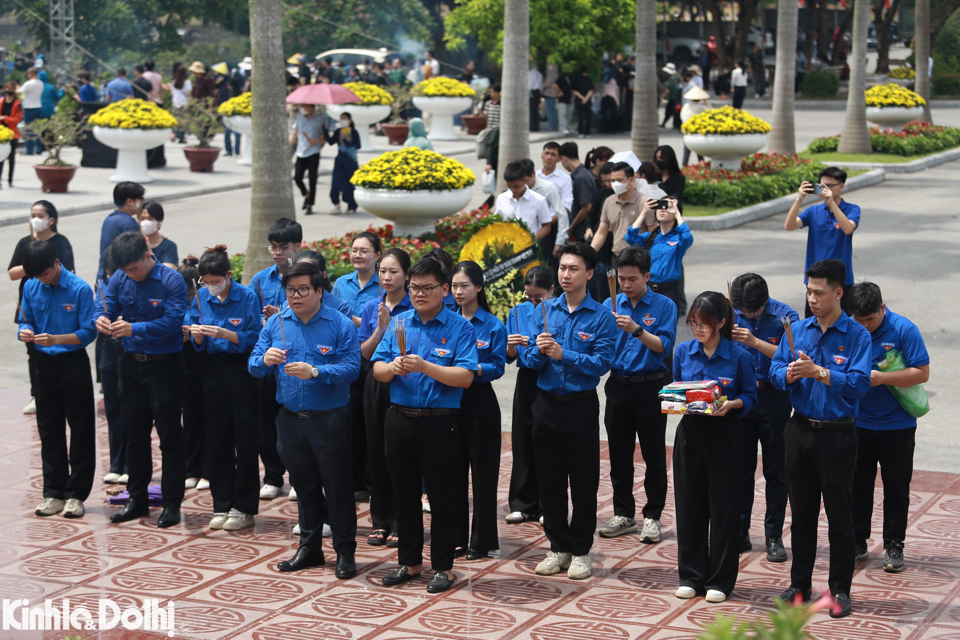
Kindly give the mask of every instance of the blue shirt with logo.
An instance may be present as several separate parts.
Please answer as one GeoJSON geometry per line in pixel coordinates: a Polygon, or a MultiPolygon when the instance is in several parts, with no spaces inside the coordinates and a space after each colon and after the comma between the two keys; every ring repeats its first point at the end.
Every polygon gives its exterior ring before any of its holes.
{"type": "Polygon", "coordinates": [[[361,317],[365,306],[369,300],[379,298],[379,274],[374,272],[373,277],[361,288],[359,284],[358,272],[354,271],[339,278],[333,283],[333,293],[345,301],[350,305],[354,317],[361,317]]]}
{"type": "MultiPolygon", "coordinates": [[[[617,295],[617,314],[629,316],[646,331],[661,339],[663,346],[663,353],[657,353],[647,347],[633,335],[619,329],[616,341],[616,355],[612,365],[612,371],[623,376],[634,376],[659,372],[668,372],[664,359],[672,352],[676,338],[677,310],[675,302],[649,288],[634,307],[624,292],[617,295]]],[[[608,307],[609,298],[603,306],[608,307]]]]}
{"type": "Polygon", "coordinates": [[[477,312],[469,321],[473,327],[477,338],[478,362],[482,367],[482,375],[475,375],[474,382],[491,382],[502,377],[505,371],[506,357],[506,330],[502,322],[496,316],[482,308],[478,308],[477,312]]]}
{"type": "Polygon", "coordinates": [[[261,300],[261,306],[274,306],[281,308],[286,301],[285,295],[282,285],[282,277],[279,272],[278,266],[276,264],[259,272],[252,278],[249,287],[261,300]]]}
{"type": "Polygon", "coordinates": [[[695,339],[684,342],[677,346],[674,356],[674,379],[681,381],[717,380],[723,394],[730,400],[741,399],[745,405],[736,411],[745,416],[757,403],[757,389],[753,361],[749,353],[738,343],[731,341],[722,336],[713,355],[708,357],[704,351],[702,343],[695,339]]]}
{"type": "Polygon", "coordinates": [[[96,338],[93,292],[87,283],[62,266],[57,285],[45,285],[35,278],[27,279],[24,289],[21,303],[22,313],[19,317],[19,331],[30,329],[36,335],[41,334],[60,335],[75,334],[81,343],[74,345],[34,345],[40,352],[53,355],[82,350],[96,338]]]}
{"type": "MultiPolygon", "coordinates": [[[[852,233],[848,235],[842,229],[826,203],[821,202],[811,206],[799,214],[798,218],[808,230],[805,271],[818,261],[828,259],[837,259],[844,263],[846,270],[845,285],[852,285],[854,281],[852,261],[852,233]]],[[[860,206],[841,200],[838,207],[848,219],[859,227],[861,212],[860,206]]],[[[804,282],[808,280],[805,275],[804,282]]]]}
{"type": "Polygon", "coordinates": [[[694,239],[690,229],[686,223],[681,223],[664,236],[658,228],[651,232],[641,233],[639,229],[632,226],[626,232],[625,239],[628,244],[639,246],[644,246],[651,233],[656,233],[654,240],[649,250],[651,261],[651,282],[658,283],[672,282],[680,279],[682,272],[682,261],[686,252],[693,243],[694,239]]]}
{"type": "MultiPolygon", "coordinates": [[[[368,300],[361,313],[361,323],[359,327],[359,336],[361,344],[369,339],[376,330],[378,319],[378,312],[379,300],[375,297],[374,299],[368,300]]],[[[408,295],[405,296],[390,312],[391,317],[412,309],[412,304],[408,295]]],[[[384,302],[386,299],[386,294],[384,294],[384,302]]]]}
{"type": "Polygon", "coordinates": [[[188,309],[187,315],[194,323],[201,324],[200,315],[202,313],[202,324],[219,326],[237,333],[238,344],[223,338],[203,337],[203,341],[198,345],[191,335],[190,340],[196,350],[211,353],[226,353],[241,354],[250,353],[258,341],[262,326],[262,312],[258,296],[250,289],[233,280],[227,299],[222,303],[218,297],[212,296],[206,288],[199,288],[195,302],[188,309]],[[200,308],[199,314],[197,310],[198,304],[200,308]]]}
{"type": "MultiPolygon", "coordinates": [[[[781,318],[786,317],[793,323],[799,321],[799,314],[787,305],[772,298],[769,298],[763,313],[759,318],[752,319],[742,315],[739,309],[735,309],[735,322],[738,326],[749,329],[757,339],[775,345],[779,345],[785,333],[782,323],[781,318]]],[[[743,346],[753,358],[756,372],[756,380],[768,382],[771,359],[758,350],[749,347],[743,346]]]]}
{"type": "Polygon", "coordinates": [[[100,246],[100,257],[97,275],[97,281],[102,282],[106,279],[102,256],[103,256],[107,249],[120,234],[131,231],[139,233],[140,229],[138,222],[128,214],[118,210],[115,210],[104,219],[101,229],[100,246]]]}
{"type": "MultiPolygon", "coordinates": [[[[507,335],[517,334],[527,336],[530,344],[534,343],[536,335],[532,324],[533,316],[541,313],[539,307],[530,302],[524,302],[515,306],[509,311],[506,329],[507,335]]],[[[519,369],[531,369],[525,358],[525,348],[519,345],[516,348],[517,356],[511,357],[507,354],[506,362],[510,364],[516,362],[519,369]]]]}

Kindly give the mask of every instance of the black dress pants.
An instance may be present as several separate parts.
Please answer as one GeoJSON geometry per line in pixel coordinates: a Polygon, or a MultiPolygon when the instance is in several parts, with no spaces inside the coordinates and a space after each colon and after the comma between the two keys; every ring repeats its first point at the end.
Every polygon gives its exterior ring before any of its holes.
{"type": "Polygon", "coordinates": [[[320,153],[315,154],[302,158],[296,156],[295,167],[294,181],[301,193],[305,197],[307,206],[313,206],[315,203],[318,169],[320,158],[320,153]],[[303,181],[304,172],[308,177],[309,190],[303,181]]]}
{"type": "Polygon", "coordinates": [[[208,354],[203,386],[206,443],[204,447],[214,513],[225,513],[234,508],[246,514],[257,514],[259,506],[259,467],[258,460],[260,428],[258,417],[257,381],[247,371],[248,354],[215,353],[208,354]]]}
{"type": "Polygon", "coordinates": [[[675,438],[673,458],[679,579],[681,586],[689,586],[700,592],[711,589],[719,590],[728,595],[733,591],[738,577],[739,557],[739,494],[742,472],[742,447],[739,420],[734,414],[721,417],[686,415],[680,421],[675,438]]]}
{"type": "Polygon", "coordinates": [[[162,473],[161,486],[163,507],[180,507],[184,494],[185,470],[183,435],[181,423],[183,370],[181,352],[174,353],[161,360],[137,361],[131,353],[123,352],[119,360],[119,388],[122,422],[126,438],[129,473],[128,491],[131,498],[148,504],[147,489],[153,474],[151,443],[151,432],[155,423],[159,439],[162,458],[162,473]]]}
{"type": "Polygon", "coordinates": [[[576,102],[576,107],[578,118],[578,134],[586,136],[590,135],[591,122],[592,116],[592,107],[591,103],[584,104],[580,102],[576,102]]]}
{"type": "Polygon", "coordinates": [[[276,400],[277,383],[273,373],[259,379],[259,389],[260,409],[259,413],[261,429],[260,458],[264,466],[263,484],[282,487],[284,483],[283,477],[286,469],[277,451],[277,432],[276,421],[280,406],[276,400]]]}
{"type": "Polygon", "coordinates": [[[747,86],[735,86],[733,89],[733,108],[737,109],[741,109],[747,93],[747,86]]]}
{"type": "Polygon", "coordinates": [[[351,383],[349,390],[350,397],[351,425],[352,459],[354,486],[354,492],[370,491],[370,479],[368,465],[368,448],[364,410],[364,395],[368,372],[373,368],[367,359],[362,359],[360,373],[357,380],[351,383]]]}
{"type": "Polygon", "coordinates": [[[792,409],[787,392],[772,387],[768,381],[758,390],[758,403],[751,412],[740,420],[743,446],[743,478],[740,529],[741,538],[748,534],[751,522],[751,515],[754,502],[757,459],[757,445],[759,441],[762,454],[762,470],[765,480],[765,508],[764,529],[766,538],[780,538],[782,534],[788,495],[785,471],[783,431],[792,409]]]}
{"type": "Polygon", "coordinates": [[[366,428],[366,439],[368,450],[368,464],[370,480],[370,513],[373,530],[384,530],[391,533],[397,532],[397,516],[394,498],[394,489],[387,462],[384,426],[389,402],[390,384],[376,381],[371,367],[366,376],[363,400],[363,411],[366,428]]]}
{"type": "Polygon", "coordinates": [[[513,460],[508,500],[510,511],[519,511],[535,518],[541,514],[539,487],[532,438],[532,430],[533,422],[532,407],[539,392],[537,384],[539,372],[533,369],[519,368],[517,374],[513,403],[512,420],[512,444],[513,460]]]}
{"type": "Polygon", "coordinates": [[[87,500],[92,488],[96,463],[95,456],[95,404],[88,356],[84,349],[56,355],[47,355],[37,348],[33,354],[37,385],[35,398],[37,407],[36,417],[41,446],[44,498],[87,500]],[[70,443],[68,452],[66,429],[68,423],[70,428],[70,443]]]}
{"type": "Polygon", "coordinates": [[[199,353],[189,343],[185,343],[183,354],[184,373],[183,378],[183,414],[182,419],[185,456],[185,472],[187,478],[204,478],[209,480],[211,472],[204,453],[207,439],[205,432],[204,397],[204,386],[205,366],[208,354],[204,351],[199,353]]]}
{"type": "Polygon", "coordinates": [[[876,471],[879,462],[883,487],[883,524],[882,531],[884,547],[889,547],[892,542],[903,542],[905,538],[910,500],[910,484],[912,480],[916,427],[906,429],[884,430],[857,428],[857,461],[853,489],[855,541],[865,543],[871,535],[871,521],[873,512],[876,471]]]}
{"type": "Polygon", "coordinates": [[[791,585],[802,590],[809,589],[817,551],[817,532],[822,495],[823,506],[827,517],[830,555],[828,585],[833,596],[842,593],[849,594],[855,565],[855,546],[852,507],[854,474],[857,461],[857,435],[853,426],[839,429],[814,429],[793,416],[784,429],[785,466],[792,517],[792,536],[793,562],[791,570],[791,585]]]}
{"type": "Polygon", "coordinates": [[[28,355],[28,371],[30,383],[30,393],[32,398],[36,398],[37,383],[36,376],[36,368],[35,355],[39,352],[36,347],[31,341],[26,344],[25,342],[28,355]]]}
{"type": "Polygon", "coordinates": [[[591,548],[597,523],[597,497],[599,486],[599,400],[594,389],[572,400],[541,390],[533,404],[533,441],[544,521],[544,530],[553,552],[567,552],[580,556],[588,554],[591,548]],[[568,485],[573,509],[572,518],[568,521],[568,485]]]}
{"type": "Polygon", "coordinates": [[[541,90],[535,90],[530,92],[529,97],[529,123],[531,132],[540,132],[540,114],[541,90]]]}
{"type": "Polygon", "coordinates": [[[102,342],[98,341],[101,351],[98,363],[98,367],[104,399],[104,411],[108,426],[108,437],[110,461],[109,473],[128,474],[128,467],[126,457],[126,443],[122,425],[119,396],[119,380],[118,365],[119,357],[123,350],[121,341],[106,336],[98,333],[98,337],[106,338],[102,342]]]}
{"type": "Polygon", "coordinates": [[[499,549],[497,513],[497,489],[500,469],[501,413],[497,397],[491,384],[474,381],[471,387],[464,389],[456,432],[456,447],[454,455],[453,488],[456,530],[455,547],[480,551],[491,551],[499,549]],[[469,492],[471,474],[472,478],[473,515],[471,528],[469,492]]]}

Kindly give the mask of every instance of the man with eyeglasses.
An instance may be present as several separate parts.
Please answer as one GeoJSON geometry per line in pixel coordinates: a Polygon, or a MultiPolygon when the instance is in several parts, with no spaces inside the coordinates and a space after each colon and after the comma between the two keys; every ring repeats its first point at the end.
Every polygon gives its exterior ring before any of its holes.
{"type": "MultiPolygon", "coordinates": [[[[845,295],[854,282],[854,275],[852,263],[852,235],[858,227],[861,214],[861,207],[841,199],[848,173],[836,167],[828,167],[820,172],[818,186],[805,181],[799,187],[797,199],[792,206],[785,221],[785,230],[791,231],[805,227],[809,229],[806,253],[805,271],[818,261],[836,259],[843,263],[846,270],[846,278],[842,288],[845,295]],[[815,193],[816,187],[820,187],[823,191],[819,196],[824,201],[813,205],[800,213],[800,208],[806,196],[815,193]]],[[[805,307],[805,317],[809,318],[814,315],[808,303],[805,307]]],[[[848,311],[846,297],[840,300],[841,310],[848,311]]]]}
{"type": "Polygon", "coordinates": [[[733,280],[730,292],[735,313],[735,324],[732,330],[733,339],[743,344],[753,358],[757,381],[758,404],[749,412],[740,418],[741,434],[744,452],[743,481],[740,526],[741,541],[740,552],[752,550],[749,534],[754,497],[758,441],[762,452],[762,467],[765,480],[765,514],[764,523],[766,556],[769,562],[784,562],[788,558],[781,539],[788,496],[784,464],[784,450],[783,431],[792,409],[788,393],[772,386],[769,373],[771,361],[785,335],[782,318],[787,317],[791,323],[799,321],[799,315],[787,305],[769,297],[767,282],[756,273],[746,273],[733,280]]]}

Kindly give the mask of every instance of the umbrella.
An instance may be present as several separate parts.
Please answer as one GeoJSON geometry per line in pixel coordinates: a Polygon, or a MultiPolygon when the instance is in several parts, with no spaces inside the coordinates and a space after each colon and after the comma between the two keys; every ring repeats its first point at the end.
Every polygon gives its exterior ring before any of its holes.
{"type": "Polygon", "coordinates": [[[340,85],[332,84],[313,84],[301,86],[286,97],[286,102],[292,104],[305,104],[322,105],[329,104],[362,103],[361,99],[351,91],[340,85]]]}

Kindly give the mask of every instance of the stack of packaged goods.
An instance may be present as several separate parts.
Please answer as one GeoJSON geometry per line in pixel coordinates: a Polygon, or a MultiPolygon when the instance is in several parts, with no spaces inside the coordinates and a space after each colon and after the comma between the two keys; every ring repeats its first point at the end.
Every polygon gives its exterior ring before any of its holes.
{"type": "Polygon", "coordinates": [[[726,397],[721,395],[721,390],[716,380],[703,380],[701,381],[682,381],[674,382],[662,388],[659,394],[661,401],[661,412],[667,414],[690,414],[713,415],[726,400],[726,397]]]}

